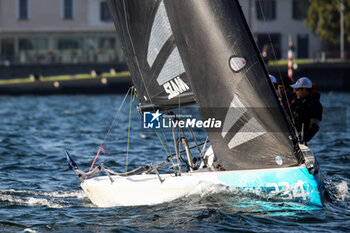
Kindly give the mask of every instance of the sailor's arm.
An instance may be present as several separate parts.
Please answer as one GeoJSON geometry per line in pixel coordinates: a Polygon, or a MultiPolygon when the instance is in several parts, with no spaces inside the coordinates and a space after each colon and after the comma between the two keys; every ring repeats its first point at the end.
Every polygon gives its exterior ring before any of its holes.
{"type": "Polygon", "coordinates": [[[310,141],[313,136],[318,132],[320,127],[319,128],[320,121],[318,119],[312,118],[310,120],[310,124],[308,128],[308,129],[305,130],[304,134],[304,138],[305,142],[306,142],[310,141]]]}
{"type": "Polygon", "coordinates": [[[304,139],[306,142],[310,141],[313,136],[319,131],[320,126],[320,122],[322,119],[322,114],[323,110],[322,106],[320,102],[317,102],[313,104],[310,109],[310,120],[309,127],[306,129],[305,130],[304,135],[304,139]]]}

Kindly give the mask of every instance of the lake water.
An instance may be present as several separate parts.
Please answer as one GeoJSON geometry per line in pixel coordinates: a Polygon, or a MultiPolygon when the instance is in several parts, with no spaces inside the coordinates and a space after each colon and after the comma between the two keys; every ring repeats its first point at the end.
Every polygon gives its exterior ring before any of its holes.
{"type": "MultiPolygon", "coordinates": [[[[319,232],[350,231],[350,207],[348,186],[350,179],[350,114],[347,108],[350,104],[350,94],[340,93],[322,93],[322,103],[326,109],[322,129],[310,144],[319,161],[322,170],[328,178],[327,187],[333,201],[329,203],[322,209],[304,206],[300,204],[295,205],[269,201],[265,198],[241,193],[235,193],[214,188],[200,190],[197,194],[168,203],[153,206],[98,208],[92,204],[80,188],[78,179],[72,171],[68,170],[64,152],[67,148],[82,170],[87,171],[102,141],[124,96],[120,95],[98,96],[40,96],[0,97],[0,232],[130,232],[147,231],[164,232],[168,231],[191,232],[243,231],[248,232],[292,232],[309,231],[319,232]]],[[[128,168],[132,169],[150,162],[162,162],[166,157],[156,135],[141,130],[141,119],[137,112],[133,110],[128,168]]],[[[114,170],[125,171],[126,158],[125,154],[126,148],[129,110],[127,102],[118,117],[116,123],[105,144],[105,148],[110,151],[110,155],[101,155],[96,163],[103,163],[114,170]]],[[[168,144],[172,142],[171,137],[168,144]]]]}

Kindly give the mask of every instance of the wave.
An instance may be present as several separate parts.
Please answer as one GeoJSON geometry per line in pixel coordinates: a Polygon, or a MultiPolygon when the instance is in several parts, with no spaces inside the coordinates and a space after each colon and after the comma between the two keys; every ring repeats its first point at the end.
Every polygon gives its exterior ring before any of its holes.
{"type": "Polygon", "coordinates": [[[10,189],[6,190],[0,190],[0,202],[4,202],[9,203],[12,205],[17,205],[40,206],[45,206],[51,208],[64,208],[73,206],[72,202],[68,200],[65,200],[65,198],[83,199],[87,198],[85,194],[82,190],[62,191],[39,192],[35,191],[21,190],[10,189]]]}
{"type": "Polygon", "coordinates": [[[348,201],[350,196],[349,193],[348,185],[346,181],[342,180],[340,183],[335,185],[335,187],[336,191],[335,196],[338,201],[344,201],[342,202],[348,201]]]}
{"type": "Polygon", "coordinates": [[[72,197],[80,199],[82,199],[86,198],[86,197],[85,193],[81,190],[59,191],[61,190],[55,191],[45,192],[39,191],[19,190],[11,189],[7,189],[9,190],[0,190],[0,195],[3,194],[24,194],[41,196],[52,197],[63,198],[72,197]]]}

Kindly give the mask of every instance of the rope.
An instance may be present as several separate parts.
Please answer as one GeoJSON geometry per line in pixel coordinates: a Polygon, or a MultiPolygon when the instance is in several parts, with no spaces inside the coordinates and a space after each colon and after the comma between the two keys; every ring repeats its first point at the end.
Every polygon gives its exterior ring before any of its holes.
{"type": "MultiPolygon", "coordinates": [[[[105,149],[104,151],[103,146],[102,144],[99,148],[99,149],[93,161],[93,163],[92,163],[88,172],[90,172],[92,170],[97,159],[100,155],[101,150],[105,155],[110,155],[109,151],[108,153],[105,153],[105,149]]],[[[85,178],[86,181],[87,177],[87,175],[85,178]]]]}
{"type": "Polygon", "coordinates": [[[155,132],[164,149],[168,157],[169,156],[170,156],[164,144],[157,131],[156,129],[155,132]]]}
{"type": "Polygon", "coordinates": [[[118,115],[123,106],[128,95],[130,91],[130,89],[131,89],[133,88],[129,88],[128,91],[124,97],[124,98],[119,108],[116,113],[112,122],[108,130],[107,134],[106,134],[102,143],[102,145],[104,144],[110,132],[114,125],[118,115]]]}
{"type": "MultiPolygon", "coordinates": [[[[106,154],[103,146],[108,136],[116,121],[118,115],[123,106],[128,95],[130,91],[130,87],[124,98],[119,108],[116,113],[112,122],[106,134],[102,143],[99,147],[99,149],[90,167],[89,172],[91,171],[94,166],[95,163],[97,159],[100,155],[101,150],[105,155],[109,155],[110,154],[109,150],[106,154]]],[[[85,181],[87,178],[86,176],[85,181]]]]}
{"type": "Polygon", "coordinates": [[[168,157],[172,163],[173,167],[175,171],[176,174],[176,167],[171,155],[170,155],[165,146],[163,142],[156,129],[155,128],[155,132],[164,149],[167,155],[167,159],[168,157]]]}
{"type": "Polygon", "coordinates": [[[130,139],[131,122],[131,120],[132,107],[133,97],[133,90],[131,90],[130,101],[129,119],[128,132],[127,146],[126,161],[126,165],[125,172],[127,172],[128,162],[129,145],[130,139]]]}
{"type": "MultiPolygon", "coordinates": [[[[280,68],[277,66],[278,73],[281,81],[284,88],[284,94],[287,100],[289,105],[290,105],[287,94],[285,88],[285,84],[284,84],[280,68]]],[[[274,47],[272,43],[271,35],[270,32],[267,32],[269,40],[270,46],[271,46],[274,58],[274,60],[278,61],[277,60],[277,58],[276,53],[274,47]]],[[[292,130],[293,128],[295,132],[294,133],[295,135],[298,139],[299,140],[298,134],[296,133],[295,124],[295,120],[290,108],[289,106],[289,109],[291,114],[291,118],[292,124],[291,123],[292,130]]],[[[260,10],[263,17],[264,23],[266,26],[267,24],[266,19],[261,2],[261,0],[258,0],[260,10]]]]}

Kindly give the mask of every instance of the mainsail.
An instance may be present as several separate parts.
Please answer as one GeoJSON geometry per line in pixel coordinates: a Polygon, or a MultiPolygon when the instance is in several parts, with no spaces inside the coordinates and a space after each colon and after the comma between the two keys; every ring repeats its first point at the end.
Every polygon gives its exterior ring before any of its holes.
{"type": "Polygon", "coordinates": [[[173,33],[170,25],[168,19],[163,1],[159,0],[109,0],[108,2],[123,49],[131,73],[131,77],[137,91],[138,98],[143,106],[149,106],[154,109],[170,109],[194,103],[191,87],[186,75],[185,70],[176,45],[174,41],[173,33]]]}
{"type": "Polygon", "coordinates": [[[224,123],[221,132],[208,130],[208,135],[218,162],[227,170],[233,170],[263,168],[288,167],[298,164],[298,156],[295,152],[292,132],[289,127],[288,122],[270,82],[266,68],[261,58],[239,4],[238,0],[163,0],[176,42],[197,103],[199,107],[202,118],[212,118],[219,119],[224,123]]]}
{"type": "Polygon", "coordinates": [[[214,118],[223,122],[221,131],[207,130],[208,135],[216,157],[221,166],[227,170],[285,167],[297,165],[300,161],[293,142],[294,135],[289,126],[288,122],[271,84],[265,67],[243,15],[238,0],[108,0],[118,34],[123,46],[124,52],[128,60],[128,65],[141,103],[163,109],[181,106],[197,102],[203,119],[214,118]]]}

